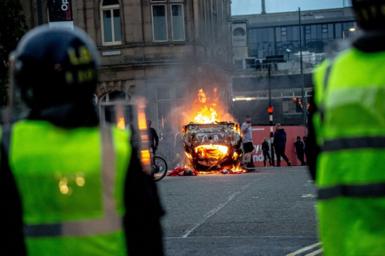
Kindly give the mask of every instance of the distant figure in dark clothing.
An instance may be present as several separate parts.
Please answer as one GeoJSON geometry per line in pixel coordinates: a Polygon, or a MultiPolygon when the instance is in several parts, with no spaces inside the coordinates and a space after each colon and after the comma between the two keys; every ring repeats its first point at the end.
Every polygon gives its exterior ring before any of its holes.
{"type": "Polygon", "coordinates": [[[274,142],[274,133],[272,132],[270,132],[270,137],[269,141],[270,149],[270,153],[272,166],[275,166],[275,157],[274,142]]]}
{"type": "Polygon", "coordinates": [[[151,120],[148,120],[148,126],[149,134],[150,146],[152,150],[152,151],[154,155],[156,151],[159,144],[159,139],[158,135],[156,131],[151,125],[152,124],[151,120]]]}
{"type": "Polygon", "coordinates": [[[274,146],[277,158],[277,166],[280,166],[281,156],[286,162],[288,166],[291,166],[291,164],[288,158],[285,153],[286,141],[286,133],[279,123],[276,126],[276,130],[274,134],[274,146]]]}
{"type": "Polygon", "coordinates": [[[309,137],[305,136],[303,137],[304,149],[305,158],[306,158],[305,164],[308,164],[310,152],[309,153],[310,146],[309,148],[308,138],[309,137]]]}
{"type": "Polygon", "coordinates": [[[270,148],[269,143],[267,138],[265,138],[262,144],[262,148],[264,160],[263,159],[265,168],[266,166],[266,160],[268,159],[271,166],[272,164],[272,163],[270,155],[270,148]]]}
{"type": "Polygon", "coordinates": [[[295,143],[294,142],[297,157],[300,161],[302,166],[305,165],[304,156],[304,144],[301,140],[300,136],[297,136],[297,139],[295,143]]]}

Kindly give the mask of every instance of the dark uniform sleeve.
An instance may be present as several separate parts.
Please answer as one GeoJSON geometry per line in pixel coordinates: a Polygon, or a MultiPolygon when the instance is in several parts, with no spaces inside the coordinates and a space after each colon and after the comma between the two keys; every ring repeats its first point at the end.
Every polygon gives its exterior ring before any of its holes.
{"type": "MultiPolygon", "coordinates": [[[[315,113],[318,111],[314,102],[314,95],[313,93],[313,97],[310,98],[309,106],[308,131],[308,141],[306,150],[308,151],[307,154],[308,159],[307,160],[309,168],[310,175],[313,180],[317,179],[316,178],[316,164],[318,156],[319,156],[320,150],[319,146],[317,145],[316,138],[315,128],[312,120],[315,113]]],[[[315,94],[315,90],[313,90],[314,92],[315,94]]]]}
{"type": "Polygon", "coordinates": [[[141,256],[145,255],[158,256],[164,256],[163,250],[162,231],[160,219],[164,212],[162,208],[158,194],[156,185],[152,178],[143,172],[136,150],[133,150],[130,166],[127,175],[125,183],[125,203],[126,213],[124,217],[124,226],[128,250],[128,254],[131,256],[141,256]]]}
{"type": "Polygon", "coordinates": [[[23,234],[23,230],[22,209],[20,197],[17,188],[15,180],[9,167],[8,158],[6,151],[4,148],[4,143],[1,144],[0,186],[0,201],[2,206],[0,213],[0,255],[13,256],[26,255],[26,252],[23,234]]]}

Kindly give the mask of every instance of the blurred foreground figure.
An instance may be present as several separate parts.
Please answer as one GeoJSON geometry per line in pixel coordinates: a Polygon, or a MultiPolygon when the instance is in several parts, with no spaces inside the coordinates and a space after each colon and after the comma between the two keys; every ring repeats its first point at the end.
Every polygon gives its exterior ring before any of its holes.
{"type": "Polygon", "coordinates": [[[315,111],[312,115],[312,126],[309,131],[318,148],[312,150],[312,155],[309,160],[312,173],[315,178],[318,189],[318,203],[317,208],[320,236],[324,249],[323,255],[385,255],[385,99],[385,0],[352,0],[358,24],[363,31],[361,37],[354,41],[351,48],[341,53],[334,59],[326,60],[316,71],[314,75],[315,89],[315,111]]]}
{"type": "Polygon", "coordinates": [[[30,31],[21,41],[12,57],[15,88],[30,111],[28,117],[2,128],[2,139],[0,181],[0,194],[3,207],[0,220],[1,226],[0,255],[54,255],[58,256],[85,255],[163,255],[161,227],[159,220],[163,213],[154,183],[143,171],[135,150],[130,142],[131,133],[108,126],[100,127],[93,100],[96,87],[98,59],[96,47],[88,36],[80,30],[50,29],[45,26],[30,31]]]}

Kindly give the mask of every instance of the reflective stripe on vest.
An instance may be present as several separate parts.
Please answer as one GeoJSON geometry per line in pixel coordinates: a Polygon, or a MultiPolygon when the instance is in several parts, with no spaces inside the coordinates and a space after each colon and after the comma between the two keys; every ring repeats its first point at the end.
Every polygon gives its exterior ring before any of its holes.
{"type": "Polygon", "coordinates": [[[341,185],[325,188],[318,189],[318,199],[321,200],[332,199],[338,197],[351,197],[362,198],[385,197],[385,183],[377,183],[379,184],[356,185],[341,185]]]}
{"type": "Polygon", "coordinates": [[[112,233],[122,229],[122,220],[116,211],[116,207],[113,192],[116,166],[115,168],[115,155],[112,137],[112,133],[111,128],[107,127],[101,130],[102,138],[102,156],[103,206],[104,219],[91,219],[89,220],[85,219],[77,221],[48,224],[26,225],[25,228],[25,235],[33,237],[62,236],[82,236],[112,233]]]}
{"type": "Polygon", "coordinates": [[[379,149],[381,148],[385,148],[385,136],[383,137],[372,137],[350,138],[343,138],[332,140],[327,140],[323,143],[322,150],[323,152],[338,151],[342,150],[359,149],[375,148],[379,149]]]}

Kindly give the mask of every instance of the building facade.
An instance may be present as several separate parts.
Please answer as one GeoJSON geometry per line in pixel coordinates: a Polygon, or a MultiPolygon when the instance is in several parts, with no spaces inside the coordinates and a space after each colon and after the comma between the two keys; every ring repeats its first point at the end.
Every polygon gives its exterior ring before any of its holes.
{"type": "Polygon", "coordinates": [[[229,70],[231,62],[231,23],[230,0],[89,0],[79,1],[59,0],[29,0],[22,1],[25,11],[28,25],[32,27],[50,20],[47,10],[51,2],[60,2],[59,5],[68,4],[72,11],[73,23],[87,32],[95,41],[100,51],[102,62],[98,88],[98,96],[102,96],[113,91],[121,91],[126,93],[129,99],[132,95],[144,95],[148,102],[148,115],[157,129],[168,129],[167,125],[172,123],[170,119],[171,109],[182,100],[184,95],[193,93],[198,87],[203,87],[208,83],[215,83],[211,80],[221,79],[215,82],[220,85],[224,96],[229,95],[231,80],[229,70]]]}
{"type": "Polygon", "coordinates": [[[239,118],[247,114],[253,117],[254,121],[259,124],[269,124],[268,117],[266,110],[271,101],[274,108],[274,116],[275,122],[290,124],[305,124],[306,116],[297,108],[293,101],[294,97],[304,98],[305,104],[308,97],[312,96],[312,83],[311,74],[315,66],[321,62],[332,51],[336,51],[357,34],[354,16],[350,8],[331,9],[277,13],[266,13],[251,15],[233,16],[232,32],[233,50],[233,60],[236,70],[233,80],[233,107],[235,115],[239,118]]]}
{"type": "Polygon", "coordinates": [[[160,153],[168,159],[170,165],[177,160],[180,148],[176,140],[181,129],[184,110],[190,106],[199,88],[216,89],[223,101],[231,101],[231,15],[230,0],[85,0],[81,1],[69,0],[22,0],[29,28],[50,21],[48,7],[53,4],[65,9],[70,8],[74,25],[83,29],[93,38],[100,52],[102,63],[97,93],[99,101],[107,102],[116,97],[129,101],[132,96],[142,95],[147,99],[147,115],[163,140],[160,144],[160,153]]]}

